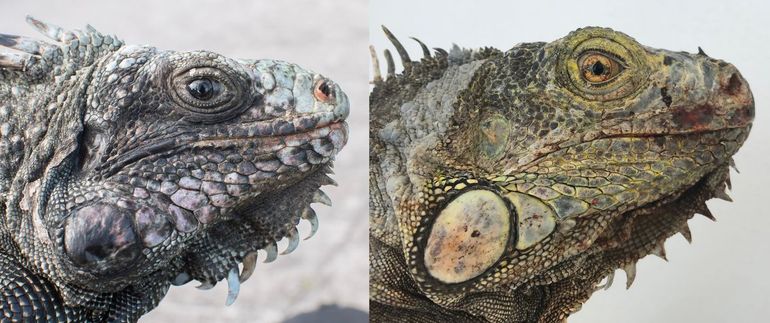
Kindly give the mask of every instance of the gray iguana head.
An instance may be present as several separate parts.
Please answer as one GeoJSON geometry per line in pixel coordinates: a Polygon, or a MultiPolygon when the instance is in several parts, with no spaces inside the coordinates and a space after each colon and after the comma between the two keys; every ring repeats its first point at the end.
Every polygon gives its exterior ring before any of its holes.
{"type": "Polygon", "coordinates": [[[108,299],[135,298],[147,309],[154,307],[170,285],[197,279],[206,288],[227,277],[231,287],[230,304],[237,294],[238,283],[252,274],[259,249],[266,250],[269,262],[277,256],[276,240],[288,239],[287,254],[299,244],[297,225],[301,218],[310,221],[314,233],[319,223],[310,203],[331,203],[319,186],[335,183],[328,177],[333,159],[347,141],[348,98],[337,84],[323,76],[290,63],[269,59],[240,60],[205,51],[175,52],[148,46],[131,46],[93,29],[69,31],[29,18],[34,27],[57,43],[50,43],[17,36],[0,35],[0,45],[21,51],[0,55],[0,123],[9,128],[2,132],[0,178],[4,216],[2,227],[14,242],[19,258],[58,287],[66,304],[97,308],[107,307],[108,299]]]}
{"type": "Polygon", "coordinates": [[[633,282],[636,261],[649,254],[665,256],[663,242],[678,231],[690,238],[686,222],[695,213],[711,216],[704,202],[713,197],[726,198],[725,184],[729,184],[728,166],[749,132],[754,115],[754,99],[746,81],[733,65],[706,55],[647,48],[625,34],[608,29],[592,27],[580,29],[550,43],[522,43],[504,52],[488,48],[478,51],[438,50],[434,56],[423,44],[424,59],[412,62],[401,44],[386,30],[404,63],[404,74],[394,75],[391,54],[387,53],[389,77],[385,81],[375,72],[375,86],[370,97],[372,124],[370,132],[373,185],[372,235],[382,247],[371,253],[373,272],[383,272],[372,279],[372,299],[384,305],[452,314],[456,318],[471,316],[492,321],[558,322],[580,307],[603,279],[622,267],[633,282]],[[405,264],[402,270],[386,257],[385,246],[397,249],[405,264]],[[425,302],[403,291],[417,290],[431,302],[425,302]],[[400,270],[403,277],[386,274],[400,270]]]}

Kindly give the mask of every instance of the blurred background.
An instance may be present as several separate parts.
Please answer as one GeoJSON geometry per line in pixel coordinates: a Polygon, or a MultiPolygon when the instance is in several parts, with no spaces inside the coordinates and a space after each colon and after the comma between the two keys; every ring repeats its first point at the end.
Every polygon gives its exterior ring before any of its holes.
{"type": "Polygon", "coordinates": [[[770,146],[767,141],[770,136],[770,62],[768,58],[770,51],[770,8],[767,1],[695,1],[591,1],[457,1],[448,6],[446,1],[370,0],[370,42],[381,52],[385,47],[396,53],[379,28],[384,24],[401,40],[414,59],[422,56],[419,46],[407,37],[416,37],[431,47],[451,48],[453,43],[469,48],[488,46],[506,50],[521,42],[550,41],[563,37],[571,31],[583,26],[605,26],[624,32],[646,46],[695,53],[700,45],[708,55],[734,64],[750,84],[756,103],[756,118],[751,134],[734,159],[741,174],[732,171],[733,203],[717,200],[707,202],[718,221],[714,223],[700,215],[689,222],[693,237],[692,246],[680,235],[668,239],[666,246],[669,263],[651,255],[638,263],[636,280],[629,290],[625,290],[625,274],[618,270],[611,290],[596,292],[577,314],[570,316],[569,323],[638,322],[767,322],[770,315],[770,240],[770,217],[767,210],[770,197],[770,146]]]}
{"type": "MultiPolygon", "coordinates": [[[[39,39],[45,39],[25,23],[25,15],[29,14],[44,21],[69,29],[81,29],[90,24],[103,33],[116,35],[128,44],[147,44],[160,48],[180,51],[205,49],[236,58],[270,58],[288,61],[325,75],[340,85],[349,97],[351,105],[349,142],[336,159],[334,179],[341,185],[324,189],[334,202],[334,207],[316,206],[321,228],[311,240],[301,241],[299,248],[289,255],[279,257],[275,262],[258,266],[251,279],[241,287],[240,295],[234,305],[225,307],[227,288],[225,283],[219,283],[213,290],[203,291],[194,288],[198,283],[192,282],[182,287],[173,287],[157,309],[142,318],[140,322],[277,322],[297,323],[318,322],[367,322],[368,293],[367,142],[368,105],[367,78],[368,63],[367,44],[367,1],[351,0],[233,1],[0,1],[0,33],[32,36],[39,39]]],[[[303,238],[309,231],[309,225],[304,220],[299,227],[303,238]]],[[[287,241],[280,241],[278,250],[283,250],[287,241]]]]}

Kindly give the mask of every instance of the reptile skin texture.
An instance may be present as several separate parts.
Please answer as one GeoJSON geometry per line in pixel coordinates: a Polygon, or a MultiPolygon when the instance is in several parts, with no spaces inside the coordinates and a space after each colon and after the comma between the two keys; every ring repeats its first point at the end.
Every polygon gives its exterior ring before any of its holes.
{"type": "Polygon", "coordinates": [[[319,224],[311,203],[332,203],[319,187],[336,184],[329,176],[334,158],[347,141],[348,96],[332,80],[288,62],[266,59],[231,59],[208,51],[174,52],[147,46],[126,45],[115,36],[100,33],[89,25],[83,30],[68,30],[27,17],[27,21],[49,41],[0,34],[0,46],[15,50],[0,54],[0,288],[0,322],[134,322],[158,305],[171,285],[181,285],[196,280],[204,290],[225,279],[229,288],[227,303],[234,303],[241,285],[253,272],[259,250],[265,250],[268,263],[299,246],[298,221],[308,220],[314,234],[319,224]],[[288,248],[279,252],[276,241],[288,239],[288,248]]]}
{"type": "Polygon", "coordinates": [[[377,53],[371,48],[374,70],[373,89],[370,95],[370,308],[371,322],[565,322],[597,289],[610,286],[616,268],[625,270],[629,287],[635,278],[635,262],[650,254],[665,258],[664,241],[679,232],[689,240],[688,220],[697,213],[713,219],[704,201],[714,198],[730,199],[724,190],[730,186],[729,171],[733,156],[749,134],[754,116],[754,100],[748,84],[735,67],[700,50],[695,54],[650,48],[622,33],[604,28],[586,27],[551,42],[523,43],[505,51],[492,48],[431,50],[419,40],[424,57],[413,61],[395,35],[384,29],[405,69],[396,75],[392,52],[385,50],[386,75],[381,75],[377,53]]]}

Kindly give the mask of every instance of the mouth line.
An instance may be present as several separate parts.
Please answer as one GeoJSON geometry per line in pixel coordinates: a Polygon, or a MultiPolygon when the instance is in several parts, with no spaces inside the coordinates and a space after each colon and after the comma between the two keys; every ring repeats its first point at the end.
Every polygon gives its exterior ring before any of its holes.
{"type": "MultiPolygon", "coordinates": [[[[347,125],[344,119],[323,123],[319,126],[310,128],[304,131],[297,131],[287,134],[274,134],[266,136],[261,136],[257,133],[227,134],[221,137],[201,138],[202,134],[195,134],[191,132],[182,132],[173,137],[158,141],[149,145],[137,147],[122,154],[114,160],[109,160],[104,164],[98,167],[104,177],[111,177],[126,167],[149,157],[161,158],[184,150],[196,148],[218,148],[232,146],[248,142],[255,142],[261,149],[254,153],[258,155],[271,154],[277,152],[283,147],[287,147],[291,144],[297,147],[310,143],[315,140],[330,139],[333,132],[341,132],[341,136],[336,142],[332,139],[332,143],[338,151],[347,142],[347,125]]],[[[334,154],[333,150],[330,155],[334,154]]]]}
{"type": "MultiPolygon", "coordinates": [[[[265,141],[273,142],[296,143],[291,140],[301,140],[303,136],[310,138],[317,139],[327,137],[332,131],[341,129],[345,127],[346,121],[338,121],[329,123],[319,127],[312,128],[308,130],[295,132],[284,134],[276,134],[267,136],[253,135],[233,135],[222,137],[199,138],[186,143],[195,147],[211,147],[212,144],[218,147],[223,146],[222,143],[237,143],[245,141],[256,141],[262,143],[265,141]]],[[[268,152],[274,150],[268,150],[268,152]]]]}
{"type": "MultiPolygon", "coordinates": [[[[335,124],[345,122],[346,118],[338,116],[337,112],[333,111],[316,112],[310,115],[296,116],[289,119],[278,117],[271,119],[245,122],[237,124],[231,129],[225,129],[232,132],[228,135],[243,137],[272,137],[293,135],[308,132],[335,124]]],[[[219,136],[218,130],[223,130],[217,127],[212,133],[202,133],[201,137],[205,138],[219,136]]]]}
{"type": "Polygon", "coordinates": [[[737,129],[747,131],[752,127],[752,122],[742,126],[726,127],[718,129],[713,129],[676,133],[635,133],[637,134],[622,133],[605,135],[589,140],[580,142],[562,147],[558,147],[558,143],[552,146],[559,148],[547,152],[520,166],[517,170],[526,170],[537,165],[545,160],[550,156],[561,151],[566,151],[577,146],[587,144],[601,140],[629,138],[646,139],[650,139],[666,137],[681,137],[703,135],[718,133],[725,133],[737,129]]]}
{"type": "MultiPolygon", "coordinates": [[[[600,137],[582,143],[592,142],[597,140],[619,138],[650,138],[672,136],[681,136],[700,135],[714,133],[724,132],[736,129],[744,129],[748,128],[752,126],[752,122],[746,123],[748,124],[737,126],[730,126],[717,129],[699,129],[690,131],[682,132],[671,132],[649,133],[641,133],[619,134],[613,134],[600,137]]],[[[573,146],[563,147],[568,148],[573,146]]]]}

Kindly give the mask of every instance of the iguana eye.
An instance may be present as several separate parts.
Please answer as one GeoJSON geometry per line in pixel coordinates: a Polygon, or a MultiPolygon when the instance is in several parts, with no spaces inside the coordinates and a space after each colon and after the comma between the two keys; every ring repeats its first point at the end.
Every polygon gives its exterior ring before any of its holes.
{"type": "Polygon", "coordinates": [[[623,65],[614,58],[599,52],[588,52],[581,55],[578,59],[578,64],[581,70],[581,75],[583,79],[593,85],[599,85],[609,81],[618,76],[623,69],[623,65]]]}
{"type": "Polygon", "coordinates": [[[187,90],[194,98],[205,101],[210,99],[221,92],[222,86],[220,82],[206,78],[194,80],[187,85],[187,90]]]}
{"type": "Polygon", "coordinates": [[[249,75],[235,62],[227,63],[227,59],[221,58],[221,60],[211,59],[214,54],[203,52],[196,53],[179,53],[184,57],[177,59],[173,57],[169,59],[169,63],[164,70],[166,85],[178,111],[188,115],[186,121],[205,123],[214,123],[231,118],[239,114],[255,100],[255,96],[250,95],[252,80],[249,75]],[[201,56],[191,60],[190,55],[199,55],[201,56]]]}
{"type": "MultiPolygon", "coordinates": [[[[650,66],[645,58],[645,49],[629,37],[620,33],[606,33],[600,34],[584,31],[578,31],[566,37],[554,47],[559,65],[557,77],[559,83],[573,94],[590,101],[603,102],[616,101],[625,98],[643,88],[644,84],[649,81],[650,66]]],[[[609,108],[611,105],[596,106],[601,109],[609,108]]]]}

